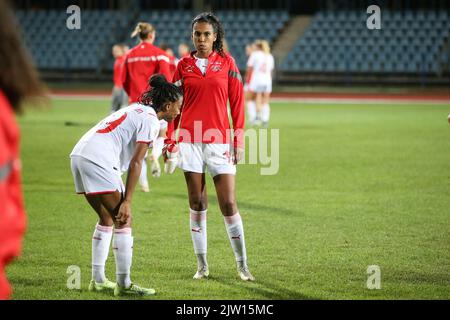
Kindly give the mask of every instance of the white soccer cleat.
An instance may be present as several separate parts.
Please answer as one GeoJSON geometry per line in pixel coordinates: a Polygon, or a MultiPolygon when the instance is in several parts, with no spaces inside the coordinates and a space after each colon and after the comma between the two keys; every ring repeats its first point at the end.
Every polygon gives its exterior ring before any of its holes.
{"type": "Polygon", "coordinates": [[[207,266],[205,266],[198,270],[197,270],[196,274],[193,277],[193,279],[197,280],[200,279],[207,279],[209,275],[209,270],[207,266]]]}
{"type": "Polygon", "coordinates": [[[238,270],[238,274],[240,278],[244,281],[255,281],[255,279],[251,273],[250,272],[248,268],[248,267],[244,266],[246,267],[239,267],[238,270]]]}

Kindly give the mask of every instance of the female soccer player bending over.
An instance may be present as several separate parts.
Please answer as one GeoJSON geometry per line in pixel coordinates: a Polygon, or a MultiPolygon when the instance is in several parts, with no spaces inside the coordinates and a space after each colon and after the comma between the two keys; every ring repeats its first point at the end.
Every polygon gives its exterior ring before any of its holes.
{"type": "Polygon", "coordinates": [[[92,279],[89,287],[90,291],[114,290],[115,296],[128,294],[147,295],[155,294],[155,290],[140,287],[132,283],[130,277],[130,271],[132,260],[133,238],[131,234],[131,203],[134,190],[139,178],[144,157],[151,143],[157,139],[160,128],[160,120],[172,121],[179,113],[182,102],[182,93],[178,87],[166,81],[164,76],[158,74],[151,77],[149,84],[152,89],[142,94],[138,103],[133,104],[114,113],[101,121],[84,135],[76,145],[71,154],[71,167],[77,193],[84,194],[88,202],[99,216],[99,221],[95,229],[92,240],[92,279]],[[107,259],[114,226],[113,247],[116,265],[117,284],[110,281],[105,277],[105,263],[107,259]],[[127,167],[128,172],[125,188],[122,182],[120,168],[127,167]]]}

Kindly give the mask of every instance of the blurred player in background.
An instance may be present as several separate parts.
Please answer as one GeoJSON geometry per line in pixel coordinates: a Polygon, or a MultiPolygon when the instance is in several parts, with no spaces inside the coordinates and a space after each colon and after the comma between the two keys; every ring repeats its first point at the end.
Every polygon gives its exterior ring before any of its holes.
{"type": "Polygon", "coordinates": [[[122,80],[122,76],[125,57],[129,49],[128,45],[122,44],[117,44],[112,47],[112,54],[115,59],[113,73],[113,82],[114,84],[112,94],[111,113],[113,113],[121,108],[128,106],[128,98],[127,94],[123,88],[122,80]]]}
{"type": "Polygon", "coordinates": [[[172,80],[173,76],[174,75],[176,70],[176,66],[178,62],[177,59],[174,54],[173,50],[166,44],[161,44],[160,47],[167,55],[169,57],[169,61],[171,77],[168,79],[172,80]]]}
{"type": "MultiPolygon", "coordinates": [[[[247,80],[244,86],[244,90],[246,101],[247,110],[248,122],[252,126],[256,119],[256,103],[251,99],[253,95],[248,92],[248,85],[247,80]]],[[[245,46],[245,53],[247,57],[247,64],[249,60],[252,53],[254,49],[254,43],[250,43],[245,46]]],[[[247,69],[246,76],[246,80],[248,76],[248,71],[247,69]]]]}
{"type": "MultiPolygon", "coordinates": [[[[270,114],[270,110],[269,101],[272,90],[272,73],[274,69],[274,59],[270,52],[270,48],[268,42],[265,40],[257,40],[254,44],[254,50],[251,54],[247,64],[246,81],[248,85],[249,98],[249,102],[250,107],[248,108],[252,113],[254,103],[256,107],[256,116],[254,121],[249,121],[251,125],[258,125],[262,124],[266,128],[268,125],[270,114]]],[[[249,116],[253,119],[253,113],[249,116]]]]}
{"type": "Polygon", "coordinates": [[[152,89],[144,93],[139,99],[140,103],[133,104],[114,113],[101,121],[81,138],[74,148],[71,154],[71,167],[77,194],[84,194],[88,202],[98,215],[99,219],[92,238],[92,279],[89,286],[90,291],[114,290],[114,295],[154,295],[156,290],[139,287],[131,282],[130,273],[132,261],[133,238],[131,234],[131,210],[132,198],[148,148],[157,138],[160,127],[160,120],[172,121],[179,113],[182,101],[182,94],[178,87],[169,82],[161,75],[154,75],[149,82],[152,89]],[[108,280],[105,275],[105,267],[114,227],[113,247],[116,265],[117,284],[108,280]],[[125,187],[122,181],[119,168],[128,167],[128,173],[125,187]]]}
{"type": "Polygon", "coordinates": [[[22,239],[26,226],[26,216],[23,199],[21,180],[21,167],[19,155],[20,132],[13,113],[20,113],[25,98],[35,96],[43,95],[44,90],[38,79],[37,73],[30,61],[30,57],[22,45],[20,33],[12,11],[7,1],[0,1],[0,300],[9,299],[12,291],[7,279],[5,272],[6,265],[21,254],[22,239]]]}
{"type": "Polygon", "coordinates": [[[188,57],[190,54],[190,49],[189,45],[185,43],[180,43],[178,47],[178,54],[179,60],[180,60],[185,57],[188,57]]]}
{"type": "MultiPolygon", "coordinates": [[[[179,167],[184,171],[188,192],[190,210],[190,230],[197,261],[197,270],[193,279],[207,278],[209,274],[207,259],[207,226],[206,222],[207,206],[207,196],[205,178],[206,168],[210,173],[213,179],[219,203],[229,240],[233,250],[240,278],[245,281],[255,280],[248,269],[243,223],[236,204],[235,185],[236,163],[242,158],[244,145],[243,135],[245,117],[243,84],[241,76],[233,58],[223,51],[224,30],[217,17],[210,13],[203,13],[194,18],[191,27],[192,39],[196,51],[181,59],[177,67],[174,82],[182,87],[184,94],[184,103],[182,113],[174,127],[170,124],[168,135],[171,139],[176,140],[172,133],[174,128],[180,127],[179,147],[180,159],[179,167]],[[230,129],[227,106],[229,100],[234,130],[230,129]],[[234,140],[230,136],[231,130],[234,134],[234,140]]],[[[175,141],[168,141],[172,146],[175,141]]]]}
{"type": "MultiPolygon", "coordinates": [[[[130,37],[138,37],[141,42],[129,51],[125,59],[124,66],[124,70],[122,79],[124,88],[129,96],[129,102],[134,104],[142,93],[148,89],[148,81],[153,74],[158,73],[162,74],[170,81],[172,78],[170,70],[170,60],[166,53],[161,49],[153,45],[154,40],[155,42],[156,31],[151,24],[143,22],[139,22],[132,33],[130,37]]],[[[150,191],[147,174],[147,164],[145,160],[143,166],[139,182],[141,188],[145,193],[150,191]]],[[[156,165],[155,160],[152,164],[156,165]]],[[[157,169],[157,167],[152,169],[157,169]]]]}

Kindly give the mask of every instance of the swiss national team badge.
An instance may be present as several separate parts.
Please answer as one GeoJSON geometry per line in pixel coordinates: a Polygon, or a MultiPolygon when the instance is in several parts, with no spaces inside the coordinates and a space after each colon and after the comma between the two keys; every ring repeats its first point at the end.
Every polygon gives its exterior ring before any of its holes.
{"type": "Polygon", "coordinates": [[[216,62],[211,66],[211,70],[214,72],[217,72],[221,70],[221,64],[220,62],[216,62]]]}

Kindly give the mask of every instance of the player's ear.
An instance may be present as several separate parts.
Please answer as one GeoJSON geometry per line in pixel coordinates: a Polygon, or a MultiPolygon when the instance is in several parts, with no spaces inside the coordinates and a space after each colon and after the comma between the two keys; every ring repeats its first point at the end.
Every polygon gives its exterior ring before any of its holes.
{"type": "Polygon", "coordinates": [[[168,103],[166,103],[163,107],[163,112],[167,112],[170,108],[171,105],[169,101],[168,103]]]}

